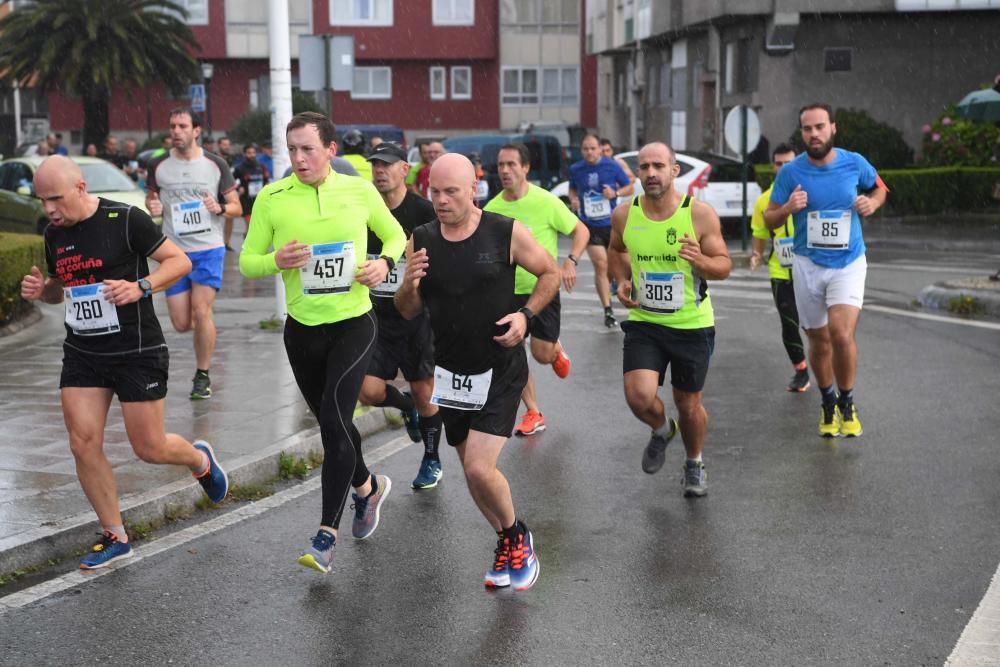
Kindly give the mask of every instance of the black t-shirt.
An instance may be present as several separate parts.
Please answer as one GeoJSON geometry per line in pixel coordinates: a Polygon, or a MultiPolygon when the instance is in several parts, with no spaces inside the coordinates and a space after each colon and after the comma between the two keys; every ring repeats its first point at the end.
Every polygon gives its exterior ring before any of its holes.
{"type": "Polygon", "coordinates": [[[253,203],[261,188],[270,182],[270,174],[264,165],[258,161],[243,159],[234,169],[234,176],[240,189],[239,195],[244,215],[250,215],[253,203]]]}
{"type": "Polygon", "coordinates": [[[523,347],[504,348],[492,339],[505,331],[494,323],[514,310],[514,283],[515,267],[510,261],[513,219],[489,212],[483,212],[478,228],[466,239],[456,242],[448,241],[442,236],[440,223],[436,220],[413,231],[414,251],[426,247],[429,263],[426,275],[421,280],[419,290],[424,303],[429,310],[431,325],[434,335],[435,362],[449,371],[466,374],[479,373],[496,366],[506,354],[523,353],[523,347]]]}
{"type": "MultiPolygon", "coordinates": [[[[430,201],[412,192],[407,192],[399,206],[390,211],[400,224],[409,239],[414,229],[436,219],[436,214],[430,201]]],[[[372,292],[372,302],[377,315],[381,319],[386,318],[387,321],[391,319],[402,320],[391,298],[386,296],[379,296],[372,292]]],[[[369,255],[377,256],[381,255],[382,245],[381,239],[369,229],[367,251],[369,255]]],[[[398,279],[402,279],[402,266],[397,273],[398,279]]]]}
{"type": "Polygon", "coordinates": [[[150,298],[142,298],[138,302],[116,307],[95,292],[105,279],[137,281],[149,274],[147,257],[156,251],[166,239],[161,230],[144,211],[129,205],[101,198],[98,209],[93,216],[70,227],[47,226],[44,236],[48,275],[62,281],[66,295],[66,344],[87,354],[120,355],[165,346],[165,341],[150,298]]]}

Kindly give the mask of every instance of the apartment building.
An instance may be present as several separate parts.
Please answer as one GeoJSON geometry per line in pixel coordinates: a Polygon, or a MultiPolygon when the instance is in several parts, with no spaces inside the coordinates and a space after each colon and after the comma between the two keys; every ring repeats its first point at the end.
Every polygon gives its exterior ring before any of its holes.
{"type": "Polygon", "coordinates": [[[836,107],[864,109],[874,117],[901,130],[907,142],[916,149],[921,144],[922,126],[937,116],[942,109],[1000,73],[1000,0],[588,0],[586,19],[587,53],[598,55],[598,126],[615,141],[631,145],[655,139],[668,139],[677,149],[725,151],[721,124],[728,110],[740,104],[752,106],[760,117],[763,135],[773,144],[787,139],[797,128],[797,110],[804,104],[822,100],[836,107]]]}

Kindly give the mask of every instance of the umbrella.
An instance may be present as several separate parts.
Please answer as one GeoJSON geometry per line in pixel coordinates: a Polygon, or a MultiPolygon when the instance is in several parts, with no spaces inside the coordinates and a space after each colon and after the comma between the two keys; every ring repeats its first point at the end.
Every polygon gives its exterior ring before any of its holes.
{"type": "Polygon", "coordinates": [[[982,89],[968,94],[958,103],[957,108],[959,115],[971,120],[1000,122],[1000,92],[994,89],[982,89]]]}

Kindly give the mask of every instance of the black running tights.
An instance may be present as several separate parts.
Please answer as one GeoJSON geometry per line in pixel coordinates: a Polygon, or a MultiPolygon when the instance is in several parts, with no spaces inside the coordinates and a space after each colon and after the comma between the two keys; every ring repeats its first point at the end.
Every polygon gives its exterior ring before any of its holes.
{"type": "Polygon", "coordinates": [[[775,305],[778,311],[781,323],[782,340],[787,353],[793,365],[797,365],[805,360],[804,348],[799,329],[799,320],[795,300],[793,281],[771,279],[771,284],[775,305]]]}
{"type": "Polygon", "coordinates": [[[322,469],[322,510],[321,525],[337,528],[351,488],[361,486],[370,476],[362,455],[360,434],[353,424],[353,414],[374,347],[377,331],[375,317],[370,313],[336,323],[308,326],[288,317],[284,331],[284,342],[288,358],[299,389],[319,422],[324,453],[322,469]]]}

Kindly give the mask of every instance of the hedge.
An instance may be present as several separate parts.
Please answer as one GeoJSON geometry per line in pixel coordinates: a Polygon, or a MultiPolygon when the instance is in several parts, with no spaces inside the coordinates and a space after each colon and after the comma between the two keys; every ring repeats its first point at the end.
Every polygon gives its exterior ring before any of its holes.
{"type": "Polygon", "coordinates": [[[30,234],[0,233],[0,325],[12,319],[24,308],[25,303],[20,296],[20,282],[29,271],[33,265],[37,265],[45,275],[44,243],[41,236],[30,234]]]}
{"type": "MultiPolygon", "coordinates": [[[[994,189],[1000,181],[1000,168],[986,167],[934,167],[932,168],[879,170],[879,174],[891,191],[885,209],[886,213],[891,215],[934,214],[949,211],[983,211],[997,206],[997,201],[993,197],[994,189]]],[[[756,165],[755,170],[758,182],[765,190],[774,179],[774,172],[770,165],[756,165]]]]}

